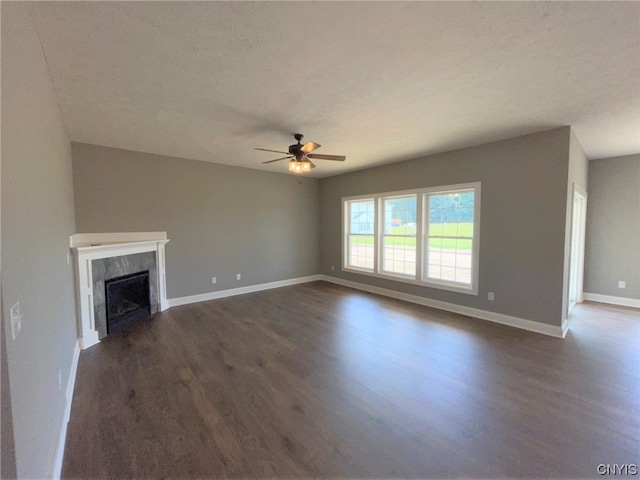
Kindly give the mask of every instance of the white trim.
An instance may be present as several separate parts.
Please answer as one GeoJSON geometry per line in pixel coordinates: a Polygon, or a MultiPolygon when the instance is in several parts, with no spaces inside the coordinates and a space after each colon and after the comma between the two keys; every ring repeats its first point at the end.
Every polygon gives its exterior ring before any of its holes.
{"type": "Polygon", "coordinates": [[[155,251],[159,246],[163,246],[167,244],[170,240],[150,240],[148,241],[131,242],[121,243],[113,243],[79,247],[72,247],[72,251],[78,256],[82,255],[93,260],[94,259],[108,258],[115,256],[119,256],[143,253],[150,251],[155,251]]]}
{"type": "Polygon", "coordinates": [[[579,265],[578,278],[579,282],[578,289],[578,303],[582,303],[584,300],[584,293],[583,289],[584,285],[584,268],[586,244],[586,218],[588,202],[588,196],[586,191],[578,185],[574,183],[574,189],[579,195],[583,197],[583,200],[581,212],[581,233],[579,259],[578,258],[579,265]]]}
{"type": "Polygon", "coordinates": [[[78,364],[80,351],[80,347],[78,343],[76,343],[73,356],[67,387],[66,392],[67,407],[65,417],[68,422],[70,415],[71,407],[71,403],[72,403],[78,364]]]}
{"type": "Polygon", "coordinates": [[[585,241],[586,237],[586,222],[587,192],[574,182],[572,185],[571,208],[569,234],[570,235],[569,244],[568,282],[567,304],[568,304],[566,318],[568,318],[575,306],[584,300],[583,284],[584,278],[585,241]],[[576,200],[579,200],[580,207],[578,213],[580,218],[576,218],[575,206],[576,200]],[[572,271],[574,267],[578,269],[574,278],[575,286],[572,281],[572,271]],[[571,301],[572,294],[575,289],[575,298],[571,301]]]}
{"type": "Polygon", "coordinates": [[[458,305],[413,295],[342,279],[328,275],[321,275],[321,279],[328,282],[393,298],[417,304],[464,315],[518,328],[533,332],[560,338],[564,338],[568,329],[568,325],[558,326],[549,325],[538,322],[470,307],[458,305]]]}
{"type": "Polygon", "coordinates": [[[86,349],[101,342],[99,338],[98,331],[92,330],[87,332],[84,336],[79,338],[79,343],[82,350],[86,349]]]}
{"type": "Polygon", "coordinates": [[[568,319],[565,319],[562,323],[562,328],[561,332],[562,334],[562,338],[564,338],[568,332],[569,328],[569,324],[568,319]]]}
{"type": "MultiPolygon", "coordinates": [[[[421,237],[418,234],[418,225],[422,224],[417,220],[421,218],[419,211],[420,195],[416,194],[405,195],[390,197],[380,197],[377,199],[378,205],[378,214],[377,216],[379,228],[376,225],[376,233],[378,240],[377,256],[374,260],[378,262],[377,267],[373,270],[385,276],[389,275],[412,279],[415,278],[421,278],[418,269],[420,262],[418,258],[422,249],[417,247],[417,243],[421,237]],[[415,269],[413,274],[406,274],[384,269],[385,249],[385,238],[413,238],[416,243],[415,253],[416,257],[415,262],[415,269]],[[387,209],[386,200],[411,199],[415,200],[416,208],[416,233],[413,235],[386,233],[385,221],[387,217],[387,209]]],[[[393,207],[389,210],[393,213],[393,207]]]]}
{"type": "Polygon", "coordinates": [[[444,281],[433,281],[435,280],[425,281],[417,280],[409,276],[403,276],[402,274],[378,273],[366,270],[362,270],[352,267],[343,267],[342,271],[349,273],[359,274],[381,279],[395,281],[419,286],[432,288],[470,295],[478,296],[478,291],[474,292],[470,287],[468,288],[444,281]]]}
{"type": "Polygon", "coordinates": [[[70,247],[89,247],[93,244],[99,243],[103,245],[117,243],[129,243],[145,241],[159,241],[167,239],[166,232],[118,232],[114,233],[79,233],[70,236],[70,247]]]}
{"type": "Polygon", "coordinates": [[[172,298],[168,300],[169,307],[179,306],[189,304],[223,298],[238,295],[294,285],[322,280],[321,275],[313,275],[311,276],[301,277],[290,279],[260,284],[212,292],[189,296],[172,298]]]}
{"type": "Polygon", "coordinates": [[[373,234],[354,234],[350,233],[350,226],[349,222],[350,214],[350,201],[352,200],[347,201],[343,198],[341,203],[342,207],[342,228],[341,232],[342,244],[342,269],[351,268],[358,272],[364,272],[371,273],[376,272],[379,253],[378,248],[377,228],[378,222],[378,209],[376,205],[376,199],[372,196],[359,196],[358,200],[370,200],[374,203],[373,230],[373,234]],[[349,267],[348,263],[348,259],[350,255],[350,235],[355,235],[372,236],[374,252],[372,269],[368,269],[363,266],[361,270],[356,267],[349,267]]]}
{"type": "Polygon", "coordinates": [[[426,231],[424,232],[421,245],[426,245],[430,238],[429,233],[429,202],[432,195],[439,195],[449,193],[456,193],[460,191],[469,190],[473,191],[474,197],[473,227],[472,246],[472,275],[471,282],[467,287],[465,284],[454,282],[429,278],[428,273],[429,248],[422,249],[426,252],[423,259],[424,267],[421,280],[421,284],[434,288],[457,292],[471,295],[478,296],[479,272],[480,236],[481,208],[481,182],[470,182],[472,183],[443,187],[435,187],[431,189],[423,194],[423,204],[424,210],[422,218],[422,224],[426,227],[426,231]]]}
{"type": "Polygon", "coordinates": [[[78,340],[75,345],[72,360],[65,396],[65,408],[63,420],[61,427],[58,444],[55,457],[53,471],[53,479],[57,480],[61,478],[61,473],[63,462],[66,439],[67,427],[69,422],[74,389],[80,350],[80,345],[78,340]]]}
{"type": "Polygon", "coordinates": [[[468,189],[481,184],[481,182],[470,182],[466,183],[449,185],[438,185],[429,187],[410,189],[398,191],[390,191],[373,193],[342,197],[342,202],[362,199],[374,199],[378,197],[403,196],[414,194],[431,193],[439,192],[444,193],[454,193],[459,190],[468,189]]]}
{"type": "Polygon", "coordinates": [[[640,308],[640,299],[636,299],[621,297],[612,296],[590,293],[585,292],[583,295],[585,300],[616,305],[636,308],[640,308]]]}

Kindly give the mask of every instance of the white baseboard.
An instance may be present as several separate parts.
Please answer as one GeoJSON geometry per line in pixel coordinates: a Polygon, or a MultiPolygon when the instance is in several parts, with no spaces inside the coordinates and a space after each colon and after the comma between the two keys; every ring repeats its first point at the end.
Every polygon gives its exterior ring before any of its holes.
{"type": "Polygon", "coordinates": [[[54,464],[53,475],[53,479],[57,480],[61,478],[61,473],[65,449],[67,428],[70,417],[71,406],[72,402],[80,350],[80,343],[77,341],[74,349],[65,396],[65,410],[58,443],[54,464]]]}
{"type": "Polygon", "coordinates": [[[328,282],[361,290],[434,308],[489,321],[555,337],[564,338],[568,329],[568,324],[566,323],[562,326],[555,326],[511,316],[470,307],[463,306],[440,301],[387,289],[350,281],[326,275],[321,275],[321,279],[328,282]]]}
{"type": "Polygon", "coordinates": [[[87,332],[85,336],[79,339],[80,344],[80,348],[83,350],[88,348],[99,343],[100,341],[97,331],[93,330],[88,332],[87,332]]]}
{"type": "Polygon", "coordinates": [[[640,299],[636,299],[621,297],[589,293],[584,292],[583,296],[584,300],[585,300],[622,306],[637,308],[640,308],[640,299]]]}
{"type": "Polygon", "coordinates": [[[564,319],[562,323],[561,334],[562,334],[562,338],[564,338],[568,332],[569,328],[569,324],[568,319],[564,319]]]}
{"type": "Polygon", "coordinates": [[[279,281],[272,282],[224,290],[202,294],[182,297],[173,298],[168,300],[169,307],[178,306],[238,295],[266,290],[321,280],[321,275],[313,275],[311,276],[301,277],[279,281]]]}

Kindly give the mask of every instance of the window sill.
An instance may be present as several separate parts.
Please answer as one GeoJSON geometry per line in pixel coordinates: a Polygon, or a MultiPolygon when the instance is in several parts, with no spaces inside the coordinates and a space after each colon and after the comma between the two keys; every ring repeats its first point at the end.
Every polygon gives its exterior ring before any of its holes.
{"type": "Polygon", "coordinates": [[[369,276],[386,280],[390,280],[419,286],[469,295],[477,296],[478,292],[477,287],[466,287],[444,282],[423,281],[398,275],[380,273],[343,266],[341,270],[344,272],[369,276]]]}

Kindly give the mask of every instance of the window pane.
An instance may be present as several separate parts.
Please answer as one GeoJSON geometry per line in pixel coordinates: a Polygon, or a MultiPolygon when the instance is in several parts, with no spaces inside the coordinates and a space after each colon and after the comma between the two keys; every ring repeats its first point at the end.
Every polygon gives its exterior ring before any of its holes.
{"type": "Polygon", "coordinates": [[[472,240],[470,239],[460,239],[456,240],[456,250],[461,251],[465,251],[469,253],[470,255],[472,248],[472,240]]]}
{"type": "Polygon", "coordinates": [[[473,222],[473,208],[459,208],[457,218],[458,222],[462,223],[473,222]]]}
{"type": "Polygon", "coordinates": [[[457,223],[457,209],[455,208],[443,208],[442,211],[443,220],[445,224],[457,223]]]}
{"type": "Polygon", "coordinates": [[[400,274],[411,275],[415,276],[416,270],[416,247],[415,238],[407,237],[384,236],[383,242],[382,269],[387,272],[400,274]]]}
{"type": "Polygon", "coordinates": [[[430,208],[439,209],[443,208],[443,195],[430,195],[430,208]]]}
{"type": "Polygon", "coordinates": [[[443,208],[447,209],[451,209],[455,210],[457,208],[457,204],[459,196],[458,194],[454,193],[447,193],[449,194],[442,195],[443,201],[443,208]]]}
{"type": "MultiPolygon", "coordinates": [[[[458,227],[459,225],[456,220],[455,220],[450,223],[445,224],[445,229],[444,227],[445,234],[446,236],[457,237],[458,235],[458,227]]],[[[451,248],[455,248],[455,244],[451,244],[451,248]]],[[[457,216],[457,211],[455,215],[457,216]]]]}
{"type": "Polygon", "coordinates": [[[395,235],[415,235],[416,231],[416,221],[417,197],[413,195],[408,197],[389,198],[384,200],[384,233],[395,235]]]}
{"type": "Polygon", "coordinates": [[[439,251],[442,247],[443,240],[439,238],[430,238],[429,241],[429,249],[431,250],[435,250],[439,251]]]}
{"type": "MultiPolygon", "coordinates": [[[[459,207],[462,208],[467,208],[473,211],[474,205],[474,192],[470,191],[466,191],[468,192],[460,193],[459,196],[460,200],[459,201],[459,207]]],[[[472,221],[472,218],[470,218],[469,221],[472,221]]]]}
{"type": "Polygon", "coordinates": [[[433,207],[432,206],[429,210],[429,222],[435,224],[440,224],[444,221],[443,212],[441,208],[433,207]]]}
{"type": "Polygon", "coordinates": [[[349,202],[349,233],[356,234],[373,234],[374,232],[375,209],[374,208],[374,200],[364,200],[360,201],[353,201],[349,202]]]}
{"type": "Polygon", "coordinates": [[[474,229],[473,224],[473,220],[469,221],[471,222],[463,222],[459,223],[458,234],[461,238],[462,237],[472,238],[474,229]]]}
{"type": "Polygon", "coordinates": [[[441,269],[441,275],[439,279],[452,282],[455,281],[455,267],[446,266],[442,266],[441,269]]]}
{"type": "Polygon", "coordinates": [[[431,265],[431,263],[428,267],[428,275],[430,278],[439,279],[441,276],[441,267],[438,265],[431,265]]]}
{"type": "Polygon", "coordinates": [[[430,236],[442,236],[443,234],[444,228],[444,224],[440,222],[436,223],[437,222],[431,222],[429,225],[429,232],[428,232],[430,236]]]}
{"type": "Polygon", "coordinates": [[[451,267],[455,267],[456,265],[456,257],[455,250],[453,250],[449,248],[446,248],[442,250],[441,257],[441,265],[444,266],[451,267]]]}
{"type": "Polygon", "coordinates": [[[367,235],[349,235],[348,252],[348,266],[365,269],[372,270],[374,265],[374,237],[367,235]]]}
{"type": "Polygon", "coordinates": [[[471,269],[466,269],[456,268],[456,272],[455,274],[456,276],[455,281],[461,283],[470,284],[471,282],[471,269]]]}

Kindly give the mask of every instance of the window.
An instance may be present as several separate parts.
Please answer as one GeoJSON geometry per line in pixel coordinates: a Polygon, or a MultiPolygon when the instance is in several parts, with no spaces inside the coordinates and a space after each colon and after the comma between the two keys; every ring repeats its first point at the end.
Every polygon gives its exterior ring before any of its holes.
{"type": "Polygon", "coordinates": [[[416,272],[416,221],[417,195],[382,198],[382,203],[384,223],[384,229],[382,237],[382,271],[395,274],[415,276],[416,272]]]}
{"type": "Polygon", "coordinates": [[[462,284],[470,286],[471,282],[474,220],[474,189],[460,190],[444,193],[426,194],[428,225],[425,250],[427,259],[426,277],[429,279],[462,284]]]}
{"type": "Polygon", "coordinates": [[[343,266],[345,270],[411,283],[477,295],[478,285],[480,201],[480,183],[466,184],[348,198],[343,199],[343,206],[345,230],[343,253],[343,266]]]}
{"type": "Polygon", "coordinates": [[[347,209],[347,240],[346,244],[347,256],[346,266],[354,268],[373,271],[374,265],[374,252],[375,248],[374,235],[375,214],[374,199],[362,199],[364,200],[350,201],[346,203],[347,209]]]}

